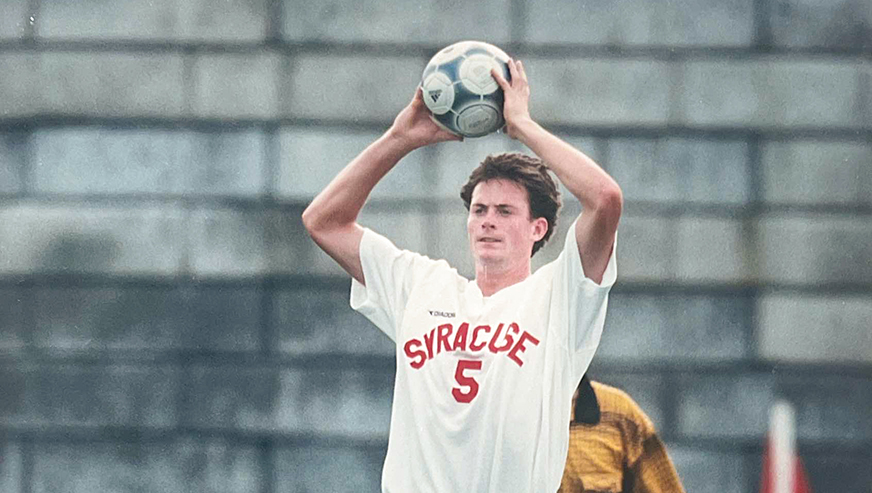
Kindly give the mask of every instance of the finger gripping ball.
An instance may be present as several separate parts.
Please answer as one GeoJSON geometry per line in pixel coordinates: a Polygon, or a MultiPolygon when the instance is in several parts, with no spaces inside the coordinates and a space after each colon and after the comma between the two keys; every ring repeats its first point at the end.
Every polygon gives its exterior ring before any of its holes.
{"type": "Polygon", "coordinates": [[[491,74],[491,67],[501,71],[506,80],[510,80],[508,65],[509,56],[496,46],[481,41],[460,41],[444,48],[434,55],[423,71],[422,80],[423,99],[435,122],[452,133],[466,137],[481,137],[496,131],[504,125],[503,111],[504,93],[491,74]]]}

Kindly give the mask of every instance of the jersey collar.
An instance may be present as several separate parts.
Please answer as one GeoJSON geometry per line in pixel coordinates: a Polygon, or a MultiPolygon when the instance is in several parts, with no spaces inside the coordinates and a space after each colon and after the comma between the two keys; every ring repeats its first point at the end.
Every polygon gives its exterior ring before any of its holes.
{"type": "Polygon", "coordinates": [[[577,423],[592,425],[598,424],[601,416],[600,407],[595,393],[591,385],[586,373],[580,383],[578,389],[578,396],[576,400],[574,420],[577,423]]]}

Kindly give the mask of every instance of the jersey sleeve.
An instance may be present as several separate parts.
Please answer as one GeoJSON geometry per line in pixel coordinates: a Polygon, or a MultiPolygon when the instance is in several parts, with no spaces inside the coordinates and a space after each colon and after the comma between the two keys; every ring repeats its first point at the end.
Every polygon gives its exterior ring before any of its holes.
{"type": "Polygon", "coordinates": [[[402,319],[409,293],[428,265],[434,263],[431,259],[416,253],[399,249],[388,239],[365,227],[359,253],[365,281],[365,285],[352,278],[350,302],[351,307],[365,316],[392,340],[397,341],[397,327],[402,319]]]}
{"type": "Polygon", "coordinates": [[[600,284],[585,275],[579,254],[575,231],[577,224],[577,219],[570,227],[566,235],[563,249],[553,264],[554,273],[552,283],[551,316],[563,321],[558,326],[566,332],[559,334],[569,349],[575,385],[587,369],[599,344],[605,320],[609,292],[617,277],[616,255],[617,236],[600,284]]]}
{"type": "Polygon", "coordinates": [[[631,484],[630,493],[684,493],[684,489],[677,471],[667,452],[665,445],[656,433],[648,437],[642,445],[642,452],[635,462],[629,466],[628,475],[631,484]]]}
{"type": "Polygon", "coordinates": [[[684,491],[676,469],[668,454],[666,446],[659,436],[651,419],[631,397],[625,395],[624,399],[627,415],[634,425],[635,431],[627,440],[625,447],[627,466],[626,477],[630,493],[683,493],[684,491]]]}

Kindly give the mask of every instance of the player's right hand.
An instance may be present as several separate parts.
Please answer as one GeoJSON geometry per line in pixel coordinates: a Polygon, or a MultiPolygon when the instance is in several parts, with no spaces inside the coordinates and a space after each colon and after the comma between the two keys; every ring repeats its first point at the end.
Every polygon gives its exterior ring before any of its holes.
{"type": "Polygon", "coordinates": [[[419,85],[411,102],[397,115],[389,132],[413,149],[435,143],[447,141],[462,141],[463,138],[442,128],[431,119],[429,110],[423,100],[423,90],[419,85]]]}

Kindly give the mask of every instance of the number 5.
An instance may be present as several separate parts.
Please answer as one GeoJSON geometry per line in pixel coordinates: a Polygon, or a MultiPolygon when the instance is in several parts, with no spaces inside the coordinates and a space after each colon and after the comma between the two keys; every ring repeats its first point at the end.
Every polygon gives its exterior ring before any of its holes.
{"type": "Polygon", "coordinates": [[[482,362],[477,360],[459,360],[455,372],[455,378],[460,387],[456,387],[452,388],[452,394],[458,403],[469,403],[477,395],[479,388],[479,384],[474,378],[464,375],[464,371],[469,370],[480,370],[482,366],[482,362]],[[468,387],[468,392],[463,392],[462,387],[468,387]]]}

